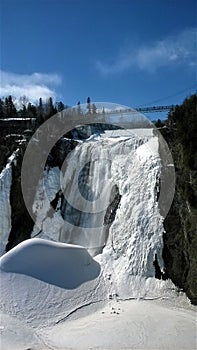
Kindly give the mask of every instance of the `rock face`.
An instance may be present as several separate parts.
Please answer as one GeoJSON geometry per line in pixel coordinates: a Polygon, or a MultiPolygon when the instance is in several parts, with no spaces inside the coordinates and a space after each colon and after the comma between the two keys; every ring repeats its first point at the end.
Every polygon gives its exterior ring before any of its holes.
{"type": "Polygon", "coordinates": [[[177,106],[175,110],[169,116],[166,123],[167,128],[161,129],[162,133],[168,144],[173,156],[175,166],[176,180],[175,196],[170,210],[164,222],[165,227],[163,257],[167,275],[175,284],[185,291],[192,303],[197,304],[197,260],[196,256],[197,248],[197,137],[197,115],[196,111],[197,101],[197,95],[194,95],[185,100],[181,106],[177,106]]]}
{"type": "MultiPolygon", "coordinates": [[[[13,247],[25,239],[30,238],[33,226],[33,222],[28,212],[24,203],[23,198],[21,187],[21,166],[24,154],[28,139],[26,135],[25,137],[27,125],[26,123],[22,126],[18,127],[11,123],[6,123],[5,121],[1,121],[2,123],[0,126],[1,130],[0,141],[0,172],[5,167],[9,157],[17,150],[17,154],[15,159],[12,163],[12,183],[10,193],[11,219],[11,229],[8,242],[6,247],[6,251],[10,250],[13,247]]],[[[32,134],[34,129],[31,130],[27,130],[29,131],[29,136],[32,134]]]]}
{"type": "Polygon", "coordinates": [[[11,229],[8,241],[6,248],[6,251],[8,251],[19,243],[26,239],[30,238],[34,223],[27,210],[24,202],[21,187],[21,166],[24,152],[24,148],[20,148],[20,151],[18,155],[16,164],[12,164],[12,182],[10,195],[11,215],[11,229]]]}
{"type": "Polygon", "coordinates": [[[168,277],[179,287],[185,291],[187,295],[194,304],[197,304],[197,261],[196,257],[197,245],[197,208],[195,199],[197,196],[197,171],[186,169],[183,164],[183,152],[181,144],[174,144],[172,149],[174,154],[174,159],[176,170],[176,186],[174,199],[170,210],[164,221],[165,232],[163,237],[164,241],[163,257],[167,274],[168,277]]]}

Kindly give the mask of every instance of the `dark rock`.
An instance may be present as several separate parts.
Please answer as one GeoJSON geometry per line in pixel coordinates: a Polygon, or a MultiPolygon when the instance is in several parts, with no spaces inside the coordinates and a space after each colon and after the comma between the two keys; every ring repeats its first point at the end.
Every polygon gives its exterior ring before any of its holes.
{"type": "MultiPolygon", "coordinates": [[[[166,276],[172,280],[176,286],[182,289],[186,294],[193,304],[197,304],[197,238],[197,171],[189,166],[185,161],[185,149],[180,139],[176,138],[176,128],[175,131],[168,132],[163,135],[168,143],[173,156],[175,166],[176,180],[175,194],[172,205],[167,216],[164,221],[165,232],[163,236],[164,243],[163,256],[166,272],[166,276]]],[[[187,133],[186,128],[184,133],[187,133]]]]}
{"type": "Polygon", "coordinates": [[[26,239],[30,238],[34,223],[27,210],[24,201],[22,193],[21,184],[21,167],[24,151],[24,149],[21,149],[17,157],[16,165],[12,163],[12,182],[10,195],[11,215],[11,230],[9,236],[8,242],[6,246],[6,251],[8,251],[19,243],[26,239]]]}

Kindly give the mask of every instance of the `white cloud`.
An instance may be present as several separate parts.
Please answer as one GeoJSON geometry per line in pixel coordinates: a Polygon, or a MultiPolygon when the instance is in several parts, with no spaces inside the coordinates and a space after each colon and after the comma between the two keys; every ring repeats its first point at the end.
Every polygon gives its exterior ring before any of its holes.
{"type": "Polygon", "coordinates": [[[197,28],[191,28],[183,31],[175,36],[171,36],[159,41],[153,43],[152,45],[146,46],[137,47],[130,50],[123,50],[126,51],[122,53],[110,64],[99,61],[96,62],[96,66],[98,70],[102,75],[106,75],[120,73],[132,68],[137,68],[141,70],[152,72],[157,70],[162,67],[169,66],[175,64],[182,64],[190,66],[196,66],[197,60],[197,28]]]}
{"type": "Polygon", "coordinates": [[[0,71],[1,82],[0,91],[0,96],[5,97],[11,95],[18,101],[21,96],[26,96],[30,102],[37,102],[41,96],[44,100],[52,96],[55,100],[56,94],[54,87],[60,85],[61,79],[59,75],[55,74],[50,74],[34,73],[29,75],[21,74],[17,74],[9,72],[4,71],[0,71]]]}

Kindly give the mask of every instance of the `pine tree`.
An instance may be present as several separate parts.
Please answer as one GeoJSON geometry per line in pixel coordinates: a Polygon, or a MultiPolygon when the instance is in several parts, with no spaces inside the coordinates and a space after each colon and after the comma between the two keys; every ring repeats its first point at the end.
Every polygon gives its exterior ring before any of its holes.
{"type": "Polygon", "coordinates": [[[81,105],[80,101],[78,101],[77,106],[77,113],[80,114],[82,113],[81,105]]]}
{"type": "Polygon", "coordinates": [[[8,98],[6,96],[4,104],[4,114],[5,118],[9,118],[9,109],[8,104],[9,106],[8,102],[8,98]]]}
{"type": "Polygon", "coordinates": [[[4,114],[4,102],[1,98],[0,101],[0,119],[3,119],[5,117],[4,114]]]}
{"type": "Polygon", "coordinates": [[[60,112],[64,110],[65,108],[64,103],[63,105],[63,101],[62,103],[61,101],[57,103],[57,111],[60,112]]]}
{"type": "Polygon", "coordinates": [[[95,104],[92,104],[92,113],[95,114],[97,113],[97,109],[95,104]]]}
{"type": "Polygon", "coordinates": [[[27,96],[24,95],[19,98],[19,99],[22,110],[24,105],[27,109],[27,107],[29,101],[27,96]]]}
{"type": "Polygon", "coordinates": [[[87,99],[87,106],[88,114],[91,114],[91,100],[89,96],[87,99]]]}
{"type": "Polygon", "coordinates": [[[27,106],[27,114],[28,118],[36,118],[37,114],[37,111],[35,106],[29,102],[27,106]]]}
{"type": "Polygon", "coordinates": [[[22,116],[21,114],[22,118],[27,118],[28,117],[26,105],[24,103],[22,110],[22,116]]]}
{"type": "Polygon", "coordinates": [[[16,116],[17,113],[16,108],[13,102],[11,94],[8,98],[9,110],[9,114],[11,118],[17,117],[16,116]]]}
{"type": "Polygon", "coordinates": [[[44,111],[42,98],[39,98],[39,104],[37,110],[37,115],[38,123],[41,124],[44,120],[44,111]]]}
{"type": "Polygon", "coordinates": [[[49,97],[48,101],[47,99],[46,108],[46,114],[45,119],[47,119],[54,115],[57,111],[53,104],[53,100],[52,97],[49,97]]]}

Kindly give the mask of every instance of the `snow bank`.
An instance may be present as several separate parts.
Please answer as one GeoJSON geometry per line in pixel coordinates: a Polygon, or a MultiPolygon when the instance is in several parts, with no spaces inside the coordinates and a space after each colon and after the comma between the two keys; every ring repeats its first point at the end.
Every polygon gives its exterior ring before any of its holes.
{"type": "Polygon", "coordinates": [[[35,238],[33,239],[27,240],[19,244],[10,251],[1,257],[0,264],[2,270],[6,272],[18,273],[33,277],[59,287],[68,289],[72,289],[77,287],[83,283],[96,278],[100,272],[100,267],[98,263],[94,261],[88,253],[85,248],[81,247],[47,241],[42,239],[35,238]]]}
{"type": "Polygon", "coordinates": [[[43,326],[55,324],[65,319],[71,314],[91,303],[96,304],[103,300],[105,295],[107,295],[99,264],[91,258],[87,251],[83,247],[73,246],[61,243],[56,243],[37,238],[24,241],[0,258],[0,279],[1,283],[0,306],[2,313],[12,315],[33,327],[43,326]],[[103,287],[98,288],[99,284],[103,287]]]}

